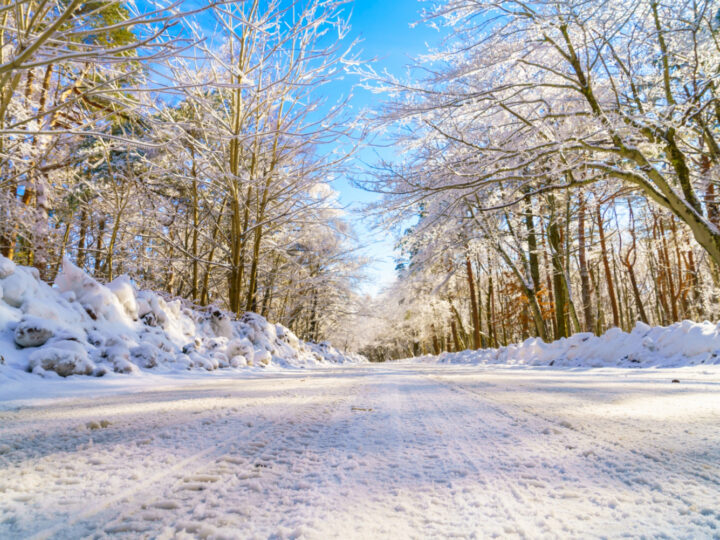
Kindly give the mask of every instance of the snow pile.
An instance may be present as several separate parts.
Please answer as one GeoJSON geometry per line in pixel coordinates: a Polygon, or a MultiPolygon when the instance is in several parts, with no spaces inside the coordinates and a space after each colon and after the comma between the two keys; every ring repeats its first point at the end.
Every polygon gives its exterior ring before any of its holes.
{"type": "Polygon", "coordinates": [[[105,286],[66,260],[53,288],[41,280],[36,269],[18,266],[0,255],[0,371],[18,369],[46,376],[66,376],[76,374],[101,376],[109,372],[137,373],[144,369],[186,369],[199,368],[207,370],[253,366],[301,367],[330,363],[363,362],[365,357],[341,353],[327,344],[309,344],[299,340],[288,328],[270,323],[260,315],[246,312],[240,320],[232,320],[227,313],[216,308],[196,309],[178,299],[170,301],[151,291],[136,291],[128,276],[121,276],[105,286]]]}
{"type": "Polygon", "coordinates": [[[537,338],[531,338],[522,343],[494,349],[470,350],[454,353],[444,353],[438,356],[426,356],[417,359],[423,362],[488,364],[527,365],[570,367],[673,367],[704,364],[720,364],[720,323],[716,324],[707,321],[699,323],[686,320],[666,327],[652,327],[639,321],[630,334],[613,327],[600,337],[590,333],[580,333],[548,344],[537,338]]]}

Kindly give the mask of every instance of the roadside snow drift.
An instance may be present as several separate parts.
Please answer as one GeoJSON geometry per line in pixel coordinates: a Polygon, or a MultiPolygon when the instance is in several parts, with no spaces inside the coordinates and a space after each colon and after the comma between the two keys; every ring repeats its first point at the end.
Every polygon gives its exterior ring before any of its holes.
{"type": "Polygon", "coordinates": [[[537,338],[531,338],[522,343],[494,349],[468,350],[455,353],[444,353],[440,355],[419,357],[417,361],[459,364],[496,364],[571,367],[677,367],[689,365],[720,364],[720,323],[716,324],[707,321],[700,323],[685,320],[666,327],[652,327],[639,321],[629,334],[613,327],[600,337],[590,333],[580,333],[548,344],[537,338]]]}
{"type": "Polygon", "coordinates": [[[0,373],[10,374],[14,370],[30,371],[43,376],[93,375],[100,376],[109,372],[134,373],[153,368],[173,370],[199,368],[206,370],[275,365],[283,367],[366,361],[362,356],[344,354],[327,344],[311,344],[303,342],[284,326],[270,323],[261,315],[246,313],[236,322],[225,312],[216,308],[199,309],[189,306],[178,299],[170,301],[151,291],[137,291],[128,276],[121,276],[105,286],[101,284],[66,259],[53,288],[41,280],[36,269],[18,266],[0,255],[0,373]]]}

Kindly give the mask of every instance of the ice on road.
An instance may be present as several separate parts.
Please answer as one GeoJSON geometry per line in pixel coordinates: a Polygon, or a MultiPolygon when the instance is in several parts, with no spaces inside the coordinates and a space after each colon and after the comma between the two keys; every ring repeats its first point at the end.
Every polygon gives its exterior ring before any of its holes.
{"type": "Polygon", "coordinates": [[[671,370],[589,370],[393,364],[286,372],[255,379],[229,376],[172,380],[154,388],[129,382],[121,389],[88,382],[86,395],[31,401],[0,401],[0,538],[101,538],[106,536],[136,538],[273,538],[540,537],[576,537],[659,536],[696,538],[720,536],[720,372],[691,368],[671,370]]]}

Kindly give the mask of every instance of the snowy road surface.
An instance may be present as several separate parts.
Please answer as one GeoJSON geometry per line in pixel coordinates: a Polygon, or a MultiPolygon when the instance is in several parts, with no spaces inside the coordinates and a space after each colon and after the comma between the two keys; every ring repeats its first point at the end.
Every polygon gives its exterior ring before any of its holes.
{"type": "Polygon", "coordinates": [[[0,400],[0,538],[101,538],[106,536],[165,538],[271,538],[540,537],[664,536],[692,538],[720,538],[720,372],[717,367],[667,370],[571,370],[398,364],[287,372],[252,378],[224,376],[172,380],[153,388],[129,379],[119,389],[93,379],[73,395],[36,401],[0,400]]]}

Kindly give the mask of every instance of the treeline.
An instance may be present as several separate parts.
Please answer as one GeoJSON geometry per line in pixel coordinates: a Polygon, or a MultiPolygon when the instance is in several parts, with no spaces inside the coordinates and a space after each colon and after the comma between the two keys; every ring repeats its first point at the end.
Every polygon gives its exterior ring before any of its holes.
{"type": "Polygon", "coordinates": [[[397,226],[407,227],[400,244],[404,252],[399,281],[384,299],[390,328],[377,330],[375,344],[365,351],[376,358],[505,345],[536,336],[548,341],[585,331],[599,334],[613,327],[629,331],[638,321],[657,326],[685,319],[717,319],[720,252],[720,211],[718,195],[720,156],[720,105],[717,67],[720,63],[720,13],[714,2],[637,0],[625,2],[603,0],[543,2],[447,0],[426,13],[426,19],[449,33],[445,49],[426,57],[417,72],[431,73],[419,82],[381,81],[397,95],[377,122],[396,127],[396,143],[406,150],[401,163],[384,163],[369,187],[385,194],[376,209],[397,226]]]}
{"type": "Polygon", "coordinates": [[[508,345],[536,336],[548,342],[580,332],[601,334],[613,326],[629,332],[638,321],[651,325],[667,325],[680,320],[714,320],[720,315],[718,269],[675,216],[660,210],[638,195],[618,193],[603,197],[570,193],[554,195],[552,202],[543,197],[526,206],[519,216],[509,212],[491,223],[494,230],[483,237],[470,238],[462,229],[424,230],[423,220],[403,237],[407,258],[399,267],[399,279],[377,305],[377,311],[393,323],[375,331],[375,342],[362,352],[376,360],[508,345]]]}
{"type": "Polygon", "coordinates": [[[354,236],[338,209],[336,194],[326,182],[343,172],[352,142],[351,128],[341,104],[326,103],[317,90],[341,73],[349,52],[340,48],[347,26],[340,1],[223,1],[190,12],[175,4],[64,0],[0,0],[0,252],[18,263],[36,267],[44,279],[52,282],[65,257],[103,281],[127,272],[140,287],[161,290],[200,305],[216,304],[239,314],[249,309],[286,325],[306,340],[324,340],[348,310],[361,262],[354,254],[354,236]],[[331,31],[338,40],[324,38],[331,31]]]}

